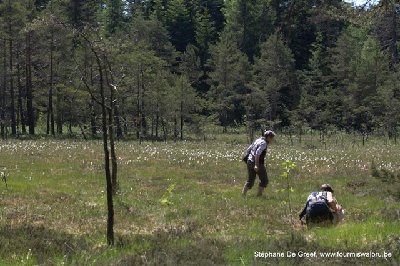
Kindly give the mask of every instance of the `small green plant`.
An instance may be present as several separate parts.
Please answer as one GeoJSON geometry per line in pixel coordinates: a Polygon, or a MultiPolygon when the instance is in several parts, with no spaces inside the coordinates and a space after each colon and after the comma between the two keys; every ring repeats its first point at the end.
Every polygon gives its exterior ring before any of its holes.
{"type": "Polygon", "coordinates": [[[171,205],[173,204],[170,199],[171,199],[172,195],[173,195],[173,191],[175,188],[175,184],[171,184],[167,189],[165,193],[163,195],[160,200],[160,203],[163,205],[171,205]]]}
{"type": "Polygon", "coordinates": [[[290,194],[294,192],[294,190],[290,182],[290,172],[296,167],[295,163],[290,160],[287,160],[282,163],[283,171],[281,175],[282,178],[286,179],[286,187],[287,188],[282,190],[285,191],[286,189],[287,194],[288,211],[289,211],[290,222],[292,225],[292,219],[291,215],[292,211],[291,205],[290,194]]]}

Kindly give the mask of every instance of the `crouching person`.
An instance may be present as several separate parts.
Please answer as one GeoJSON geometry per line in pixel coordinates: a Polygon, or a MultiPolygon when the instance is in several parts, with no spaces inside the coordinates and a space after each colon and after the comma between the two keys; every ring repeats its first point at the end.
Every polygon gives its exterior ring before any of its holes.
{"type": "Polygon", "coordinates": [[[329,225],[338,224],[344,217],[344,211],[340,205],[337,202],[333,195],[333,191],[332,187],[328,183],[321,186],[321,192],[313,192],[308,196],[306,204],[299,217],[302,222],[305,216],[306,223],[308,227],[312,227],[314,225],[329,225]]]}
{"type": "Polygon", "coordinates": [[[247,165],[248,175],[248,179],[243,188],[242,193],[243,196],[246,196],[248,190],[254,186],[255,180],[257,174],[259,176],[260,182],[257,193],[257,196],[262,196],[263,192],[268,184],[268,178],[266,169],[265,164],[265,159],[267,151],[267,146],[273,142],[275,135],[273,131],[268,130],[264,132],[262,137],[256,140],[249,146],[247,150],[247,154],[244,159],[247,165]]]}

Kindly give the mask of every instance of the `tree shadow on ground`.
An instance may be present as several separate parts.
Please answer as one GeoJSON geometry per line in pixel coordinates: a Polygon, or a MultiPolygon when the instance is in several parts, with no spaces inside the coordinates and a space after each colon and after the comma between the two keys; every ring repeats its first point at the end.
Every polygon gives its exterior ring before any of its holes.
{"type": "MultiPolygon", "coordinates": [[[[331,249],[321,247],[318,242],[307,241],[301,233],[297,232],[293,232],[289,235],[278,238],[266,238],[263,240],[257,240],[241,236],[224,241],[209,238],[195,237],[189,232],[180,234],[175,231],[164,230],[151,235],[139,235],[132,238],[127,237],[119,238],[117,246],[125,250],[121,256],[101,265],[117,265],[119,266],[138,265],[238,265],[322,265],[326,264],[333,265],[346,265],[350,264],[361,265],[375,265],[395,263],[395,257],[388,260],[383,258],[375,259],[371,264],[371,258],[353,258],[339,257],[325,258],[320,256],[318,252],[332,252],[331,249]],[[255,251],[274,252],[283,252],[285,257],[255,258],[253,255],[255,251]],[[226,253],[230,248],[237,249],[238,253],[229,255],[226,253]],[[292,257],[287,256],[288,251],[296,256],[292,257]],[[315,251],[316,256],[313,256],[315,251]]],[[[339,246],[336,251],[345,252],[350,251],[339,246]]],[[[361,250],[366,252],[369,250],[361,250]]]]}
{"type": "Polygon", "coordinates": [[[14,255],[20,256],[23,255],[27,255],[29,251],[39,264],[53,264],[52,258],[66,256],[66,258],[70,258],[75,254],[89,248],[84,239],[62,232],[51,230],[43,226],[37,226],[26,224],[16,226],[14,225],[2,225],[0,228],[1,241],[0,242],[0,256],[5,259],[10,258],[14,255]]]}
{"type": "Polygon", "coordinates": [[[113,261],[107,263],[107,265],[116,265],[120,266],[129,265],[221,265],[225,264],[224,258],[222,252],[225,248],[225,243],[216,239],[203,238],[196,233],[195,225],[187,224],[184,226],[175,226],[167,227],[150,235],[138,235],[134,237],[119,237],[116,247],[125,249],[127,251],[124,255],[113,261]]]}

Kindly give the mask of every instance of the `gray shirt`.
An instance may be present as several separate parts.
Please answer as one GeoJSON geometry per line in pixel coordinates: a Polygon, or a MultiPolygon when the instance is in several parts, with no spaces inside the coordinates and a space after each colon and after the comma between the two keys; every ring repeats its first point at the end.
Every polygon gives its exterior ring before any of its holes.
{"type": "Polygon", "coordinates": [[[256,155],[260,156],[260,164],[263,164],[264,162],[265,155],[267,150],[267,143],[264,137],[261,137],[253,142],[248,148],[247,151],[248,152],[250,151],[249,155],[248,160],[252,162],[255,162],[255,157],[256,155]]]}

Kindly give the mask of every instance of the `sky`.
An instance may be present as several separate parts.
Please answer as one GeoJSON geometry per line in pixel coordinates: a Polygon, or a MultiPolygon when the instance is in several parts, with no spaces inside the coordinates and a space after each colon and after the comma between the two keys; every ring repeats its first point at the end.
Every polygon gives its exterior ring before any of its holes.
{"type": "MultiPolygon", "coordinates": [[[[356,6],[364,4],[368,1],[366,0],[345,0],[346,2],[350,2],[350,3],[354,2],[356,4],[354,5],[358,5],[356,6]]],[[[371,3],[375,3],[379,2],[379,0],[372,0],[371,3]]]]}

